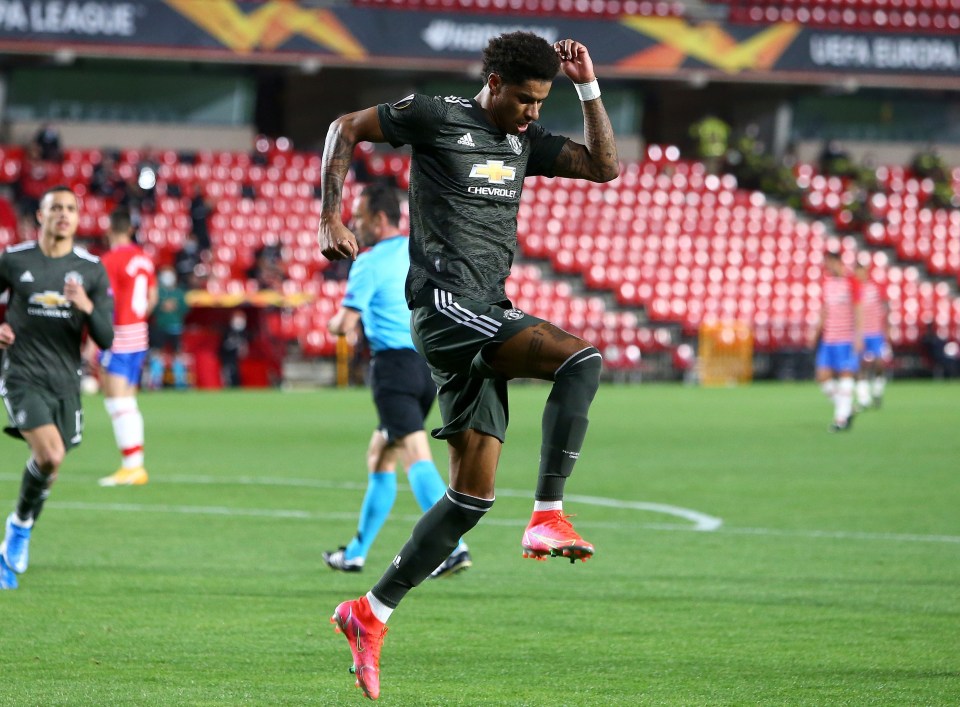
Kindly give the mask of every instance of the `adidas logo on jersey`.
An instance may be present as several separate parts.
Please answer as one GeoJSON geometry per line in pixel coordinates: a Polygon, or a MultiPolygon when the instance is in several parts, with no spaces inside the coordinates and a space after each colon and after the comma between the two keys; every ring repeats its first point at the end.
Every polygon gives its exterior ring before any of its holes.
{"type": "Polygon", "coordinates": [[[35,278],[29,270],[23,273],[19,279],[20,282],[34,282],[35,278]]]}
{"type": "Polygon", "coordinates": [[[470,147],[475,147],[475,144],[473,140],[472,135],[468,132],[458,139],[457,144],[470,147]]]}

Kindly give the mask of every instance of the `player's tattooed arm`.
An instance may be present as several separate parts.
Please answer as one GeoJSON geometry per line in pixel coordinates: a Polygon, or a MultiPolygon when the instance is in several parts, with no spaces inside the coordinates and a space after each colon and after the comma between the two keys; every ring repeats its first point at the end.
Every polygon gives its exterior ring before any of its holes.
{"type": "Polygon", "coordinates": [[[619,174],[619,162],[615,136],[608,116],[602,104],[601,98],[583,102],[585,146],[568,139],[555,161],[554,168],[556,176],[579,178],[597,182],[606,182],[615,179],[619,174]]]}
{"type": "Polygon", "coordinates": [[[381,142],[385,140],[379,124],[376,107],[366,109],[340,117],[331,124],[326,137],[321,167],[322,182],[321,212],[318,233],[318,241],[323,255],[332,260],[355,258],[359,250],[355,236],[342,222],[342,197],[343,185],[350,167],[355,146],[362,141],[381,142]]]}
{"type": "Polygon", "coordinates": [[[608,134],[603,138],[592,140],[587,136],[588,145],[583,145],[568,139],[554,162],[554,176],[584,179],[595,182],[608,182],[619,176],[619,163],[617,150],[612,131],[607,121],[608,134]],[[593,143],[593,148],[588,146],[593,143]]]}
{"type": "MultiPolygon", "coordinates": [[[[619,176],[619,163],[615,138],[611,124],[601,98],[597,97],[581,100],[584,119],[584,146],[568,140],[554,164],[555,175],[560,176],[585,179],[596,182],[608,182],[619,176]]],[[[572,39],[565,39],[555,43],[554,47],[561,62],[561,70],[570,80],[579,85],[588,84],[596,80],[593,62],[585,45],[572,39]]]]}

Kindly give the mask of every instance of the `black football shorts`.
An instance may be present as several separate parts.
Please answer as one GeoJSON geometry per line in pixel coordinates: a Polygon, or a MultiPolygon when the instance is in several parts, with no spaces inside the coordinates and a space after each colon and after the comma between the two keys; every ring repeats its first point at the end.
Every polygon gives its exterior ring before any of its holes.
{"type": "Polygon", "coordinates": [[[49,424],[55,425],[58,429],[67,450],[79,445],[82,439],[83,423],[83,415],[79,391],[66,391],[56,395],[43,387],[17,380],[0,380],[0,389],[9,420],[9,426],[4,428],[4,432],[14,437],[22,438],[21,430],[30,430],[49,424]]]}
{"type": "Polygon", "coordinates": [[[497,347],[525,329],[542,324],[544,320],[512,307],[509,301],[496,304],[485,303],[427,287],[418,295],[412,315],[412,332],[415,345],[427,361],[438,388],[438,400],[444,426],[431,432],[435,438],[445,439],[465,430],[473,429],[504,441],[509,417],[507,379],[491,369],[484,357],[484,351],[497,347]]]}

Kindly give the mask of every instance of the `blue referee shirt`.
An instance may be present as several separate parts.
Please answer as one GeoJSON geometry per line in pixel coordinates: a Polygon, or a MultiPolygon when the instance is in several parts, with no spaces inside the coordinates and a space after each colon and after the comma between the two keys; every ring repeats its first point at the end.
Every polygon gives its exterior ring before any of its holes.
{"type": "Polygon", "coordinates": [[[410,332],[410,312],[405,300],[405,282],[409,266],[408,238],[402,234],[384,239],[358,256],[349,273],[343,305],[360,313],[365,335],[374,353],[392,349],[415,349],[410,332]]]}

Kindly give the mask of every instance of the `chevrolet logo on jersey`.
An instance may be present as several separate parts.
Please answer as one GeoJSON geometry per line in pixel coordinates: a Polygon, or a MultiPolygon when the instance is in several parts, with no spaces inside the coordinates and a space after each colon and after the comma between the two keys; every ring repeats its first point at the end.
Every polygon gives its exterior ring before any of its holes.
{"type": "Polygon", "coordinates": [[[514,167],[506,166],[503,161],[495,160],[487,160],[485,164],[473,164],[470,174],[470,178],[486,178],[489,184],[503,184],[507,181],[513,181],[515,176],[516,171],[514,167]]]}
{"type": "Polygon", "coordinates": [[[27,313],[32,316],[66,319],[72,317],[72,312],[70,303],[61,292],[49,291],[33,293],[30,297],[28,301],[27,313]]]}
{"type": "Polygon", "coordinates": [[[53,308],[69,306],[68,302],[62,293],[51,291],[43,291],[45,292],[32,294],[29,299],[29,304],[38,305],[45,308],[53,308]]]}

